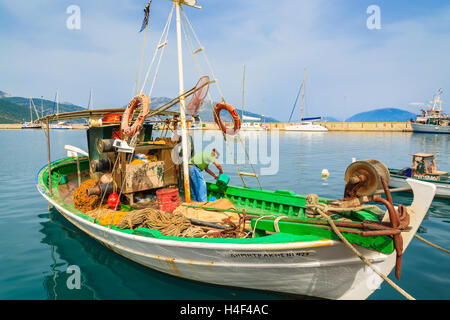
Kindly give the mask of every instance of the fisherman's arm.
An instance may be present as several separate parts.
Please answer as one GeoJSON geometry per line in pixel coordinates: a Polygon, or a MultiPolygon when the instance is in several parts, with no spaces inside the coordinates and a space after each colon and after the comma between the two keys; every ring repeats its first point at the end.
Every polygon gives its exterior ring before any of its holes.
{"type": "Polygon", "coordinates": [[[224,174],[224,172],[221,166],[218,162],[214,162],[214,164],[217,168],[221,174],[224,174]]]}
{"type": "Polygon", "coordinates": [[[218,176],[207,167],[205,170],[207,173],[214,177],[214,179],[218,179],[218,176]]]}

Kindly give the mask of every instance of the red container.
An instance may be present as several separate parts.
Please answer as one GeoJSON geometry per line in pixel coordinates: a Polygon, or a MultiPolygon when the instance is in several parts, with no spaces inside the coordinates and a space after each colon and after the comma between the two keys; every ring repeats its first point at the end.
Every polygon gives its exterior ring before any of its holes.
{"type": "Polygon", "coordinates": [[[174,213],[173,212],[181,203],[179,195],[178,188],[174,187],[170,188],[167,188],[161,189],[156,192],[158,203],[160,210],[170,213],[174,213]]]}
{"type": "Polygon", "coordinates": [[[116,124],[121,122],[122,113],[111,113],[109,114],[105,114],[103,118],[102,117],[102,122],[106,124],[112,123],[110,124],[116,124]]]}

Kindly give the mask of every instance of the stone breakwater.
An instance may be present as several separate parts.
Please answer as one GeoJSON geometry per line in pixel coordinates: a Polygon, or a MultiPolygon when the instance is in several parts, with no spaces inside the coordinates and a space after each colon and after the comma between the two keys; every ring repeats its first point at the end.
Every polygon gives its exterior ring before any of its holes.
{"type": "MultiPolygon", "coordinates": [[[[375,132],[412,132],[411,123],[409,122],[315,122],[315,124],[319,124],[328,128],[329,131],[338,131],[375,132]]],[[[283,131],[285,127],[296,124],[294,123],[265,123],[261,125],[266,127],[270,130],[278,130],[283,131]]],[[[218,130],[216,123],[204,123],[203,129],[208,130],[218,130]]]]}
{"type": "MultiPolygon", "coordinates": [[[[411,123],[409,122],[314,122],[328,128],[329,131],[352,132],[412,132],[411,123]]],[[[262,124],[270,130],[278,130],[283,131],[286,126],[293,125],[296,123],[266,123],[262,124]]],[[[0,124],[0,130],[13,129],[21,129],[23,124],[0,124]]],[[[218,130],[217,124],[213,123],[204,123],[203,130],[218,130]]],[[[86,129],[85,125],[77,124],[72,124],[73,129],[86,129]]]]}
{"type": "MultiPolygon", "coordinates": [[[[22,129],[22,124],[0,124],[0,130],[11,130],[22,129]]],[[[72,124],[72,128],[75,129],[86,129],[87,127],[83,125],[79,124],[72,124]]],[[[26,129],[29,130],[39,130],[37,129],[26,129]]]]}

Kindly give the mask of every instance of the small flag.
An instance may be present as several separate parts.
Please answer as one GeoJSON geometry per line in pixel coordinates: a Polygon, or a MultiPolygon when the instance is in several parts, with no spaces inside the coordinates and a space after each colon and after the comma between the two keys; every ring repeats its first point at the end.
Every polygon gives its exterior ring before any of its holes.
{"type": "Polygon", "coordinates": [[[149,18],[150,6],[152,0],[150,0],[148,4],[147,5],[144,10],[145,16],[144,20],[142,24],[141,30],[138,32],[141,32],[147,27],[149,18]]]}

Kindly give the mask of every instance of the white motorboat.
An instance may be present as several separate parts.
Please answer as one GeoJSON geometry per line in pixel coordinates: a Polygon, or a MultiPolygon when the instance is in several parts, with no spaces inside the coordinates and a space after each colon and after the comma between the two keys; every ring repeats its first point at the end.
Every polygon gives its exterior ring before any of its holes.
{"type": "MultiPolygon", "coordinates": [[[[318,120],[322,117],[308,118],[309,119],[303,118],[304,98],[305,94],[306,76],[306,68],[304,71],[304,77],[303,82],[301,86],[302,94],[302,100],[300,110],[300,122],[295,124],[289,125],[284,128],[285,131],[289,131],[310,132],[328,132],[328,128],[324,126],[318,124],[314,124],[313,122],[307,120],[318,120]]],[[[295,101],[291,116],[295,108],[300,92],[299,92],[295,101]]]]}

